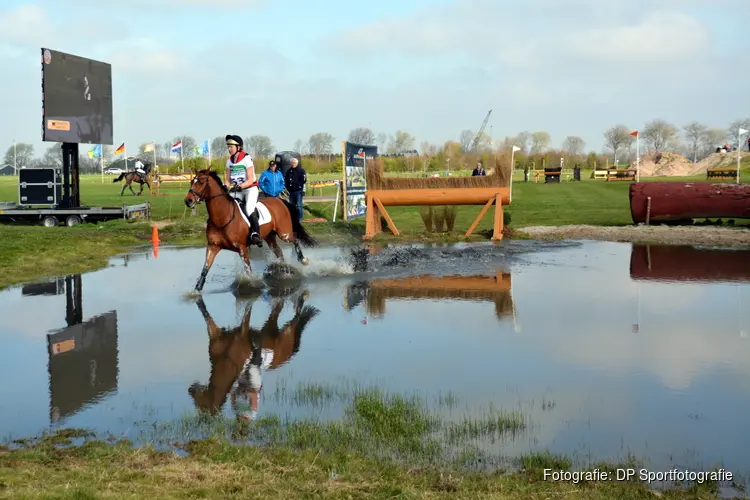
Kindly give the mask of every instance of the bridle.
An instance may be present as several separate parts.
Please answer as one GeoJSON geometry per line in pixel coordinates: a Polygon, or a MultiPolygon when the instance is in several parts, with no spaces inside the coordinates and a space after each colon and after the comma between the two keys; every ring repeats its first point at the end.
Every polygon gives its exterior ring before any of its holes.
{"type": "MultiPolygon", "coordinates": [[[[201,193],[199,193],[193,188],[193,184],[191,182],[191,186],[188,192],[192,194],[198,199],[198,204],[206,200],[206,202],[218,197],[225,196],[230,200],[233,208],[232,216],[226,224],[219,226],[212,222],[210,216],[208,222],[208,223],[218,229],[222,229],[228,226],[235,219],[237,210],[237,201],[228,194],[222,191],[218,194],[211,196],[205,196],[201,193]]],[[[207,189],[207,185],[203,189],[207,189]]]]}

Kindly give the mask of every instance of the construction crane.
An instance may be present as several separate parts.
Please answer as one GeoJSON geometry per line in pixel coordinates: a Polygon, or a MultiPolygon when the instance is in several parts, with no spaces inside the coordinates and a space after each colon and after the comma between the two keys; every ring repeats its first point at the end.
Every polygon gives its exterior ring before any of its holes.
{"type": "Polygon", "coordinates": [[[469,149],[470,152],[475,152],[478,146],[478,144],[482,137],[485,129],[489,120],[492,110],[489,110],[479,130],[475,136],[473,140],[469,149]]]}

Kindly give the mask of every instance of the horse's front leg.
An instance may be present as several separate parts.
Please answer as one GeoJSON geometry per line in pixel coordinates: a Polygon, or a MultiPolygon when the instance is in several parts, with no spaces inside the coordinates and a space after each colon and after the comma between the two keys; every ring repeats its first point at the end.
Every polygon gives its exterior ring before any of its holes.
{"type": "Polygon", "coordinates": [[[206,277],[215,260],[216,256],[221,249],[216,245],[210,244],[207,246],[206,253],[205,262],[202,271],[198,280],[196,284],[195,291],[201,291],[205,283],[206,277]]]}
{"type": "Polygon", "coordinates": [[[240,245],[239,250],[240,255],[243,261],[245,269],[244,270],[246,275],[250,275],[252,271],[250,261],[250,257],[249,250],[247,245],[240,245]]]}
{"type": "Polygon", "coordinates": [[[210,339],[214,339],[218,338],[220,334],[220,330],[211,316],[208,312],[204,302],[201,297],[197,301],[197,305],[206,323],[207,331],[208,335],[210,339]]]}
{"type": "Polygon", "coordinates": [[[138,193],[137,194],[139,197],[142,193],[144,188],[144,184],[142,183],[140,183],[140,189],[138,193]]]}
{"type": "Polygon", "coordinates": [[[136,194],[133,188],[132,189],[132,184],[128,184],[128,186],[127,186],[130,190],[133,195],[137,195],[136,194]]]}

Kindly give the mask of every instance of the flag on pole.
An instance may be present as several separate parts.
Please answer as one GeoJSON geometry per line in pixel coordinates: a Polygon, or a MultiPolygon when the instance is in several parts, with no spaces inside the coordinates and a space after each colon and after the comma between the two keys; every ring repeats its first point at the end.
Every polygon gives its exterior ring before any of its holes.
{"type": "Polygon", "coordinates": [[[209,144],[208,140],[205,140],[204,142],[194,147],[194,153],[197,155],[204,155],[208,154],[209,150],[209,144]]]}
{"type": "Polygon", "coordinates": [[[634,131],[629,134],[632,136],[637,137],[639,136],[639,132],[638,131],[634,131]]]}
{"type": "Polygon", "coordinates": [[[122,143],[121,146],[116,149],[113,154],[116,155],[117,155],[121,154],[125,152],[125,143],[122,143]]]}
{"type": "Polygon", "coordinates": [[[741,128],[739,128],[739,134],[740,136],[745,134],[748,133],[748,130],[741,128]]]}
{"type": "Polygon", "coordinates": [[[512,152],[517,152],[521,150],[521,148],[517,146],[513,145],[515,146],[512,146],[512,152]]]}
{"type": "Polygon", "coordinates": [[[152,152],[155,151],[155,141],[152,141],[144,146],[144,153],[148,152],[152,152]]]}
{"type": "Polygon", "coordinates": [[[177,152],[182,150],[182,140],[180,140],[171,147],[171,152],[177,152]]]}
{"type": "Polygon", "coordinates": [[[92,158],[101,157],[102,155],[102,145],[98,145],[88,151],[88,157],[94,159],[92,158]]]}

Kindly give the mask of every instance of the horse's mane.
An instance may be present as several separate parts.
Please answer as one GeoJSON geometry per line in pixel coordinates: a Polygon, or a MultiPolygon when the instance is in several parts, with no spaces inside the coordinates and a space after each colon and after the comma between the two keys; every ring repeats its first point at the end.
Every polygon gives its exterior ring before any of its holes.
{"type": "Polygon", "coordinates": [[[224,184],[218,175],[216,171],[211,170],[203,171],[205,173],[206,173],[217,182],[221,189],[223,193],[228,193],[228,189],[224,186],[224,184]]]}

